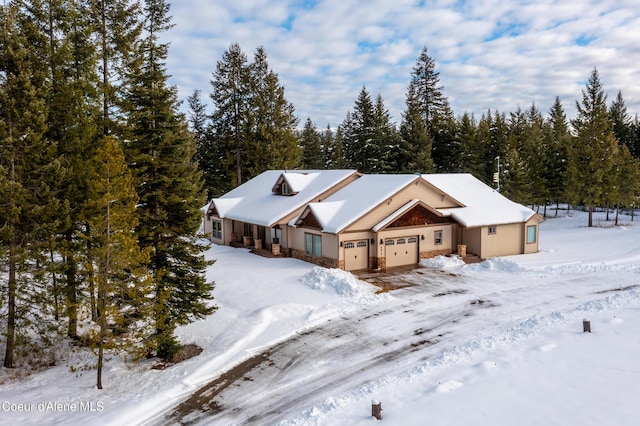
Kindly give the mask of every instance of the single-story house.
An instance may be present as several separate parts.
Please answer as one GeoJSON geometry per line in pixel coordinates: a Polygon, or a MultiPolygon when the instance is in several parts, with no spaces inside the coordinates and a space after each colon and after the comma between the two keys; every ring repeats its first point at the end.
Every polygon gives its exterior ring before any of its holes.
{"type": "Polygon", "coordinates": [[[267,249],[324,266],[348,270],[383,269],[396,266],[416,264],[420,259],[456,253],[462,256],[473,254],[481,258],[538,252],[538,225],[544,219],[531,209],[511,201],[469,174],[364,175],[352,170],[271,171],[265,172],[219,198],[213,199],[204,209],[204,231],[214,243],[241,245],[267,249]]]}

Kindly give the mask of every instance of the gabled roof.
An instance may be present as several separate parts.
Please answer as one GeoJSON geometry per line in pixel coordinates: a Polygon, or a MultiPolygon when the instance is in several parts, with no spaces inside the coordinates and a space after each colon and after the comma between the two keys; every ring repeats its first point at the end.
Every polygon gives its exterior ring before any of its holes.
{"type": "Polygon", "coordinates": [[[382,230],[391,224],[396,220],[416,206],[421,206],[433,214],[437,216],[442,216],[442,214],[435,209],[427,205],[419,199],[413,199],[408,202],[403,206],[385,218],[371,229],[375,232],[382,230]]]}
{"type": "MultiPolygon", "coordinates": [[[[343,230],[361,217],[411,183],[421,178],[417,175],[364,175],[319,203],[310,203],[301,215],[305,213],[307,209],[311,210],[315,217],[322,226],[324,232],[337,234],[343,230]]],[[[295,227],[297,217],[289,224],[295,227]]]]}
{"type": "Polygon", "coordinates": [[[310,202],[314,201],[323,193],[358,172],[354,170],[295,170],[291,171],[277,170],[268,170],[220,197],[212,200],[219,217],[230,219],[266,226],[272,226],[285,217],[310,202]],[[272,193],[274,186],[282,179],[286,180],[295,194],[287,196],[272,193]]]}
{"type": "Polygon", "coordinates": [[[525,222],[535,215],[534,211],[505,197],[470,174],[462,173],[458,174],[426,174],[421,176],[425,180],[460,202],[466,207],[442,208],[437,210],[446,216],[450,216],[465,227],[472,227],[525,222]]]}

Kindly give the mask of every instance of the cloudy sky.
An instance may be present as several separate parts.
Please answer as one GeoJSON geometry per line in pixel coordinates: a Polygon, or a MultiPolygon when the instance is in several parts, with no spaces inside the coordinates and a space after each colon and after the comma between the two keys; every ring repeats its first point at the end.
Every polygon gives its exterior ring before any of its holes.
{"type": "Polygon", "coordinates": [[[257,47],[264,46],[270,66],[278,75],[287,99],[294,104],[302,125],[308,116],[321,128],[339,125],[353,106],[363,84],[374,99],[380,93],[395,122],[400,122],[411,71],[423,47],[436,62],[444,90],[456,116],[468,111],[478,117],[489,109],[507,112],[528,108],[533,102],[545,115],[558,95],[570,119],[575,113],[575,105],[593,68],[597,68],[610,103],[621,89],[630,114],[640,114],[640,5],[636,0],[281,0],[173,0],[171,7],[175,27],[166,35],[171,44],[167,66],[182,100],[199,88],[206,102],[211,91],[210,81],[217,62],[233,42],[237,42],[251,60],[257,47]]]}

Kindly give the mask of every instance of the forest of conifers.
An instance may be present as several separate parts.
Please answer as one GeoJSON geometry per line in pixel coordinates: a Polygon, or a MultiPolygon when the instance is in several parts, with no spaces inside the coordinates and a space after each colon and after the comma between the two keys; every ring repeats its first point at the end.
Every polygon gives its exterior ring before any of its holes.
{"type": "Polygon", "coordinates": [[[515,201],[539,207],[561,202],[588,207],[636,207],[640,193],[640,124],[627,111],[621,92],[609,105],[597,71],[593,69],[577,106],[577,118],[568,120],[558,97],[546,114],[534,106],[508,114],[490,110],[480,117],[454,114],[440,85],[434,59],[423,48],[407,81],[406,106],[400,124],[393,123],[380,95],[373,99],[364,86],[342,123],[319,130],[309,117],[302,125],[262,47],[256,50],[251,62],[237,43],[231,45],[214,67],[210,87],[211,113],[197,90],[187,99],[188,117],[181,113],[176,88],[169,84],[165,63],[169,49],[159,38],[172,28],[168,3],[163,0],[10,0],[0,7],[0,328],[5,368],[51,363],[48,347],[62,341],[95,351],[98,388],[102,387],[101,376],[104,351],[124,350],[138,356],[157,356],[169,361],[181,347],[173,333],[178,326],[213,313],[213,284],[204,279],[206,246],[199,234],[202,207],[208,197],[218,196],[267,169],[305,169],[350,168],[365,173],[421,173],[468,172],[491,185],[500,160],[500,191],[515,201]]]}

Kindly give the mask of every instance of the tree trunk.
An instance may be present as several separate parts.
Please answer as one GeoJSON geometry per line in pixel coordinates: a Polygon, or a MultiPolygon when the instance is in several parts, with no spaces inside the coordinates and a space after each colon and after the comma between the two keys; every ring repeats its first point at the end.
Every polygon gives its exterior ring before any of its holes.
{"type": "Polygon", "coordinates": [[[78,323],[77,300],[77,296],[76,289],[77,285],[76,278],[76,265],[73,256],[67,256],[66,263],[67,263],[66,274],[66,302],[68,321],[68,327],[67,334],[69,338],[77,339],[78,337],[77,331],[78,323]]]}
{"type": "Polygon", "coordinates": [[[592,218],[593,214],[593,208],[592,206],[588,206],[588,227],[593,227],[593,222],[592,218]]]}
{"type": "Polygon", "coordinates": [[[619,212],[620,208],[619,203],[616,207],[615,222],[615,226],[619,225],[618,224],[619,212]]]}
{"type": "Polygon", "coordinates": [[[6,347],[4,363],[4,368],[13,368],[13,355],[15,344],[15,338],[16,294],[17,285],[16,276],[16,268],[17,264],[16,253],[16,245],[14,241],[11,240],[9,250],[9,268],[8,291],[8,307],[7,322],[6,343],[6,347]]]}

